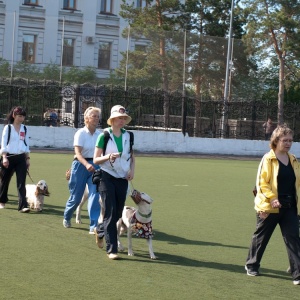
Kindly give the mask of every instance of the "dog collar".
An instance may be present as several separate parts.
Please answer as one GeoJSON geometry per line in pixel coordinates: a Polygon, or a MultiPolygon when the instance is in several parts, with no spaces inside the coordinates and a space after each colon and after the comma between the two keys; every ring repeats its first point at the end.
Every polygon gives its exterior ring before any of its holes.
{"type": "Polygon", "coordinates": [[[139,210],[138,212],[141,217],[148,218],[152,215],[152,209],[149,214],[142,214],[139,210]]]}

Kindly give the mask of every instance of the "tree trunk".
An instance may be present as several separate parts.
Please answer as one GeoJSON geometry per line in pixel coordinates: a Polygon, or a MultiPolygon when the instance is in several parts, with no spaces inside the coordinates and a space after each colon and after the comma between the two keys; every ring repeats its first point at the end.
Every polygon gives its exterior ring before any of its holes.
{"type": "Polygon", "coordinates": [[[282,125],[284,121],[283,117],[283,113],[284,95],[284,60],[282,56],[280,56],[279,59],[279,82],[278,101],[278,125],[282,125]]]}

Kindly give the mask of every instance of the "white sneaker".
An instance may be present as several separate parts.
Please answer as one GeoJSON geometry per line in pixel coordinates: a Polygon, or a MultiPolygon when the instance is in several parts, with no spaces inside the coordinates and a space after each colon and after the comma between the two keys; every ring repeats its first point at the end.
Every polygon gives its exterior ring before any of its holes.
{"type": "Polygon", "coordinates": [[[297,280],[293,280],[293,284],[296,285],[300,285],[300,278],[295,279],[297,280]]]}
{"type": "Polygon", "coordinates": [[[0,209],[4,209],[5,207],[5,203],[0,203],[0,209]]]}
{"type": "Polygon", "coordinates": [[[107,254],[109,259],[115,260],[119,258],[117,254],[113,253],[108,253],[110,254],[107,254]]]}
{"type": "Polygon", "coordinates": [[[71,222],[64,219],[63,222],[63,226],[66,228],[70,228],[71,226],[71,222]]]}
{"type": "Polygon", "coordinates": [[[30,212],[30,208],[24,208],[22,209],[18,212],[25,213],[29,213],[30,212]]]}

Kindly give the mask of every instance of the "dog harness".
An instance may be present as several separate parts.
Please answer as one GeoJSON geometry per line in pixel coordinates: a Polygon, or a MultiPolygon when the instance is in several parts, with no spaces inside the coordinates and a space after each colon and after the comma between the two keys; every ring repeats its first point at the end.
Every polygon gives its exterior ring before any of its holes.
{"type": "Polygon", "coordinates": [[[153,237],[152,226],[152,221],[145,223],[140,222],[136,217],[136,212],[135,212],[132,217],[131,222],[131,228],[133,235],[135,235],[137,237],[144,238],[148,239],[153,237]]]}

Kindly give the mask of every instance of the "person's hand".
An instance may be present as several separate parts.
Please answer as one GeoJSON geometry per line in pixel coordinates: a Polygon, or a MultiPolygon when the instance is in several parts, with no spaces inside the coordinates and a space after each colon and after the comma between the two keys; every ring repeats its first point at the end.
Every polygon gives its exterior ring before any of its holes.
{"type": "Polygon", "coordinates": [[[109,156],[109,161],[112,163],[114,163],[117,157],[118,159],[120,157],[120,153],[118,152],[114,153],[110,153],[109,156]]]}
{"type": "Polygon", "coordinates": [[[91,164],[89,163],[86,165],[86,169],[90,172],[94,172],[95,170],[94,166],[91,164]]]}
{"type": "Polygon", "coordinates": [[[276,200],[272,200],[270,204],[271,204],[272,208],[281,208],[281,205],[278,199],[274,199],[276,200]]]}
{"type": "Polygon", "coordinates": [[[5,157],[5,159],[3,156],[3,162],[2,163],[5,168],[8,168],[9,164],[9,160],[5,157]]]}
{"type": "Polygon", "coordinates": [[[133,180],[134,177],[134,173],[131,169],[127,174],[126,179],[129,181],[133,180]]]}

